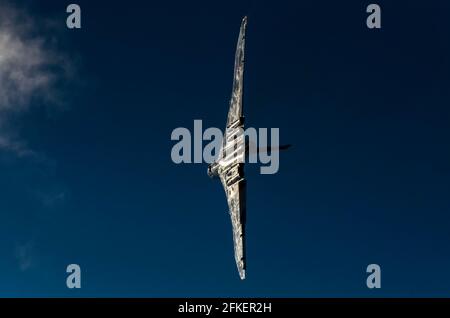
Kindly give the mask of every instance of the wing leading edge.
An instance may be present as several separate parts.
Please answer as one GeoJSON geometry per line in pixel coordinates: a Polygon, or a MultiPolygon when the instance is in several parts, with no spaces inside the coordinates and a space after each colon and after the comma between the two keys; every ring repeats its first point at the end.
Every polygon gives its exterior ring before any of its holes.
{"type": "Polygon", "coordinates": [[[245,36],[247,21],[247,17],[244,17],[241,24],[239,36],[236,50],[235,59],[235,63],[232,93],[227,121],[227,128],[242,117],[242,101],[243,81],[245,49],[245,36]]]}

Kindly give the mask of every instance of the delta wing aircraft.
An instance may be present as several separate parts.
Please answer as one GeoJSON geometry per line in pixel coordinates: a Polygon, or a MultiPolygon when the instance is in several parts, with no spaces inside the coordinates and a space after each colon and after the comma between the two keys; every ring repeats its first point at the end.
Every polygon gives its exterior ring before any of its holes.
{"type": "Polygon", "coordinates": [[[250,152],[259,151],[283,150],[289,148],[291,145],[281,146],[275,149],[268,147],[260,149],[254,145],[247,145],[245,141],[244,130],[244,121],[242,101],[243,89],[244,58],[245,44],[245,35],[247,23],[247,17],[244,17],[241,24],[235,58],[234,76],[232,92],[223,143],[218,157],[213,163],[208,166],[208,174],[211,178],[215,177],[219,177],[226,193],[233,232],[234,249],[235,259],[241,280],[246,278],[246,269],[245,238],[246,208],[246,181],[244,177],[244,163],[246,155],[250,152]]]}

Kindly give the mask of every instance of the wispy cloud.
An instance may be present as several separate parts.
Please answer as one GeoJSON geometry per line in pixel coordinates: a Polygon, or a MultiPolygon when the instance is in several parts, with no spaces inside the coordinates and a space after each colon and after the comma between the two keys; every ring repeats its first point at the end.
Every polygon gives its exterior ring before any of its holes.
{"type": "Polygon", "coordinates": [[[35,30],[44,30],[53,24],[44,19],[35,19],[23,9],[19,9],[2,1],[0,7],[0,150],[6,150],[21,156],[31,156],[34,152],[29,149],[24,141],[13,138],[9,121],[12,115],[16,115],[29,111],[35,101],[39,101],[50,107],[59,107],[61,103],[60,93],[56,87],[58,81],[66,79],[71,70],[71,65],[66,56],[57,49],[53,38],[46,36],[44,31],[40,33],[35,30]]]}
{"type": "Polygon", "coordinates": [[[61,188],[56,188],[51,190],[50,189],[40,190],[36,192],[36,196],[38,200],[42,203],[43,206],[49,209],[54,208],[56,208],[60,206],[66,202],[68,195],[68,191],[60,187],[61,188]]]}
{"type": "Polygon", "coordinates": [[[15,251],[15,256],[18,262],[19,269],[22,271],[26,271],[31,268],[34,264],[34,259],[32,255],[33,253],[34,244],[33,241],[29,241],[24,244],[17,245],[15,251]]]}
{"type": "Polygon", "coordinates": [[[12,152],[19,157],[24,157],[35,156],[36,154],[35,152],[30,149],[24,144],[22,142],[13,140],[11,137],[12,136],[2,135],[0,131],[0,150],[6,150],[10,152],[12,152]]]}

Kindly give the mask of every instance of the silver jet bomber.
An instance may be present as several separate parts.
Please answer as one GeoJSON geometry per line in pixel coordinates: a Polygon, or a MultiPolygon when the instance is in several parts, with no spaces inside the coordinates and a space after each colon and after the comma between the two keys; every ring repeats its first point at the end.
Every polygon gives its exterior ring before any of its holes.
{"type": "Polygon", "coordinates": [[[244,17],[241,25],[235,59],[234,78],[230,105],[222,148],[216,161],[208,166],[208,174],[211,178],[219,176],[226,193],[232,225],[233,231],[234,250],[236,263],[241,279],[245,279],[246,264],[245,257],[245,228],[246,206],[245,202],[246,182],[244,175],[243,164],[245,153],[245,147],[243,131],[244,123],[244,118],[242,115],[242,100],[245,44],[245,34],[247,22],[247,17],[244,17]]]}
{"type": "Polygon", "coordinates": [[[242,104],[243,86],[244,61],[245,45],[245,35],[247,23],[247,17],[244,17],[241,24],[235,58],[234,75],[232,91],[226,127],[222,145],[218,157],[213,163],[208,166],[208,175],[212,178],[219,177],[226,193],[233,232],[234,251],[236,263],[241,280],[245,279],[246,275],[245,232],[246,216],[246,180],[244,177],[244,162],[246,157],[249,153],[275,150],[273,151],[288,149],[290,145],[281,146],[276,148],[268,147],[261,149],[254,145],[248,145],[245,141],[243,108],[242,104]]]}

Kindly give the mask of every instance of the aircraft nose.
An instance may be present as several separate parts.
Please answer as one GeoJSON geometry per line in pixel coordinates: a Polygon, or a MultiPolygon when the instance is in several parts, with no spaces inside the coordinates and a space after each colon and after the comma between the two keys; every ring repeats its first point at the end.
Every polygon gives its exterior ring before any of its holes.
{"type": "Polygon", "coordinates": [[[207,172],[208,176],[211,177],[212,177],[211,167],[212,166],[208,165],[207,172]]]}

